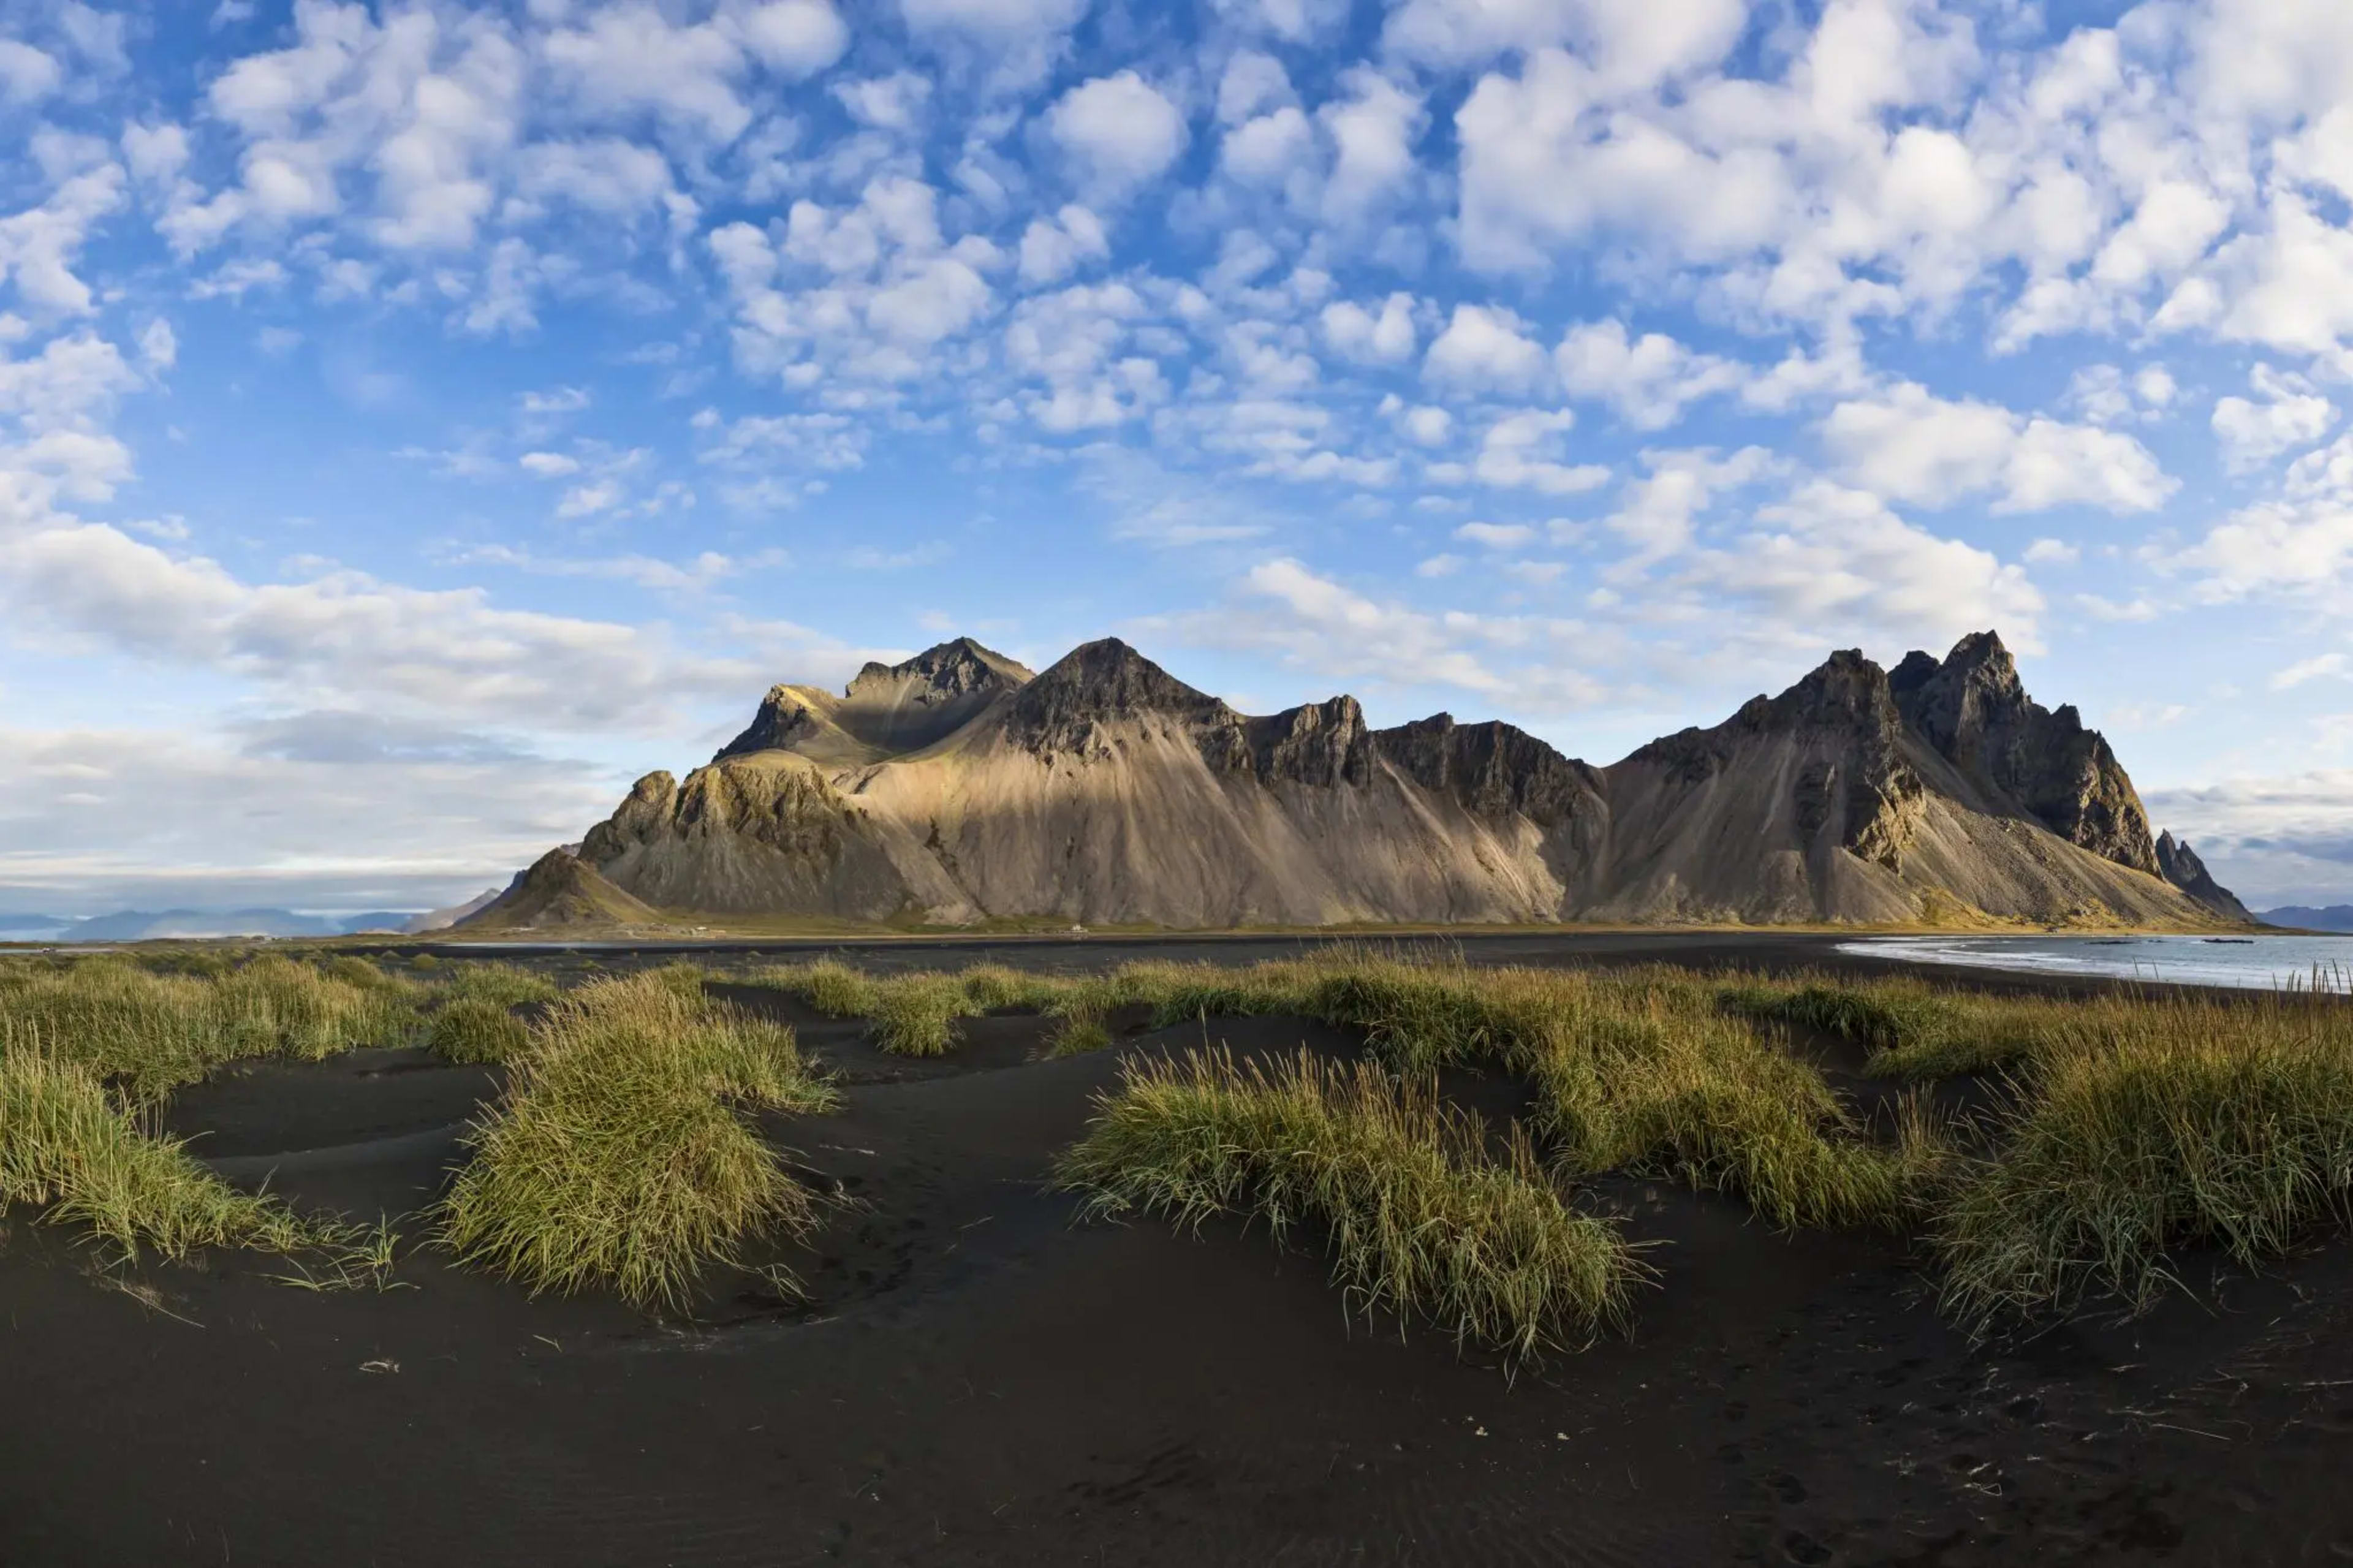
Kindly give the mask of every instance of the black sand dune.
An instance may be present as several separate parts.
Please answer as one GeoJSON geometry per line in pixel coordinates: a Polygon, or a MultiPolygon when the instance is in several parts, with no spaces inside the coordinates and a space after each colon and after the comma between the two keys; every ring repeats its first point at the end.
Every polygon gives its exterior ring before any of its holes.
{"type": "MultiPolygon", "coordinates": [[[[1320,1258],[1223,1226],[1187,1238],[1155,1224],[1079,1226],[1039,1180],[1126,1054],[1221,1039],[1244,1051],[1353,1050],[1346,1035],[1303,1020],[1207,1020],[1070,1061],[1036,1062],[1038,1019],[980,1019],[963,1050],[933,1063],[881,1056],[849,1025],[793,1015],[808,1048],[843,1071],[846,1110],[772,1128],[810,1184],[849,1199],[809,1249],[786,1254],[809,1300],[788,1304],[754,1275],[716,1279],[693,1327],[661,1324],[604,1299],[542,1300],[413,1252],[395,1290],[319,1294],[273,1281],[284,1266],[237,1256],[136,1271],[157,1302],[98,1285],[68,1233],[11,1216],[1,1258],[0,1563],[35,1564],[1079,1564],[2327,1563],[2353,1556],[2353,1250],[2337,1242],[2257,1280],[2232,1274],[2130,1326],[2080,1325],[1978,1350],[1939,1321],[1903,1244],[1869,1236],[1774,1235],[1730,1203],[1630,1178],[1599,1184],[1592,1201],[1629,1213],[1663,1280],[1639,1301],[1634,1331],[1507,1382],[1488,1358],[1424,1330],[1346,1320],[1320,1258]]],[[[171,1122],[233,1179],[357,1213],[410,1210],[428,1197],[495,1074],[373,1051],[314,1067],[265,1066],[183,1092],[171,1122]]],[[[1517,1086],[1464,1077],[1451,1087],[1493,1115],[1517,1109],[1517,1086]]]]}

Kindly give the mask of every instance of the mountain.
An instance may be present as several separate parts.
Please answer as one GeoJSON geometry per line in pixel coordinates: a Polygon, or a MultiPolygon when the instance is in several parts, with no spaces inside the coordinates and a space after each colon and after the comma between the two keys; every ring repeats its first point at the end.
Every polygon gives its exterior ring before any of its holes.
{"type": "Polygon", "coordinates": [[[332,918],[331,924],[335,931],[342,934],[398,934],[403,932],[410,922],[418,917],[416,911],[385,911],[381,910],[332,918]]]}
{"type": "Polygon", "coordinates": [[[662,915],[616,887],[567,847],[552,850],[515,877],[511,886],[496,899],[460,923],[472,930],[532,930],[588,925],[659,925],[662,915]]]}
{"type": "Polygon", "coordinates": [[[2252,923],[2256,920],[2234,894],[2219,885],[2189,845],[2167,832],[2158,836],[2154,845],[2159,873],[2169,882],[2224,918],[2242,923],[2252,923]]]}
{"type": "Polygon", "coordinates": [[[493,887],[459,904],[411,916],[398,929],[404,934],[422,934],[448,928],[470,917],[498,899],[503,890],[493,887]]]}
{"type": "Polygon", "coordinates": [[[2327,907],[2287,906],[2262,911],[2256,918],[2263,924],[2316,931],[2353,932],[2353,905],[2336,905],[2327,907]]]}
{"type": "Polygon", "coordinates": [[[340,934],[340,925],[328,920],[277,909],[245,909],[227,911],[178,909],[156,912],[126,910],[75,922],[58,939],[69,942],[131,942],[151,940],[250,937],[302,938],[340,934]]]}
{"type": "Polygon", "coordinates": [[[2026,695],[2008,650],[1990,631],[1965,638],[1943,659],[1915,652],[1889,673],[1854,651],[1839,652],[1779,696],[1755,698],[1722,724],[1667,736],[1602,769],[1505,723],[1460,723],[1448,714],[1375,731],[1349,696],[1253,717],[1185,684],[1116,638],[1087,644],[1038,675],[965,637],[894,666],[868,665],[839,698],[806,686],[774,688],[746,731],[684,779],[649,773],[565,863],[543,862],[467,924],[499,925],[577,908],[628,921],[677,913],[963,922],[1004,916],[1197,928],[1355,922],[2028,921],[2049,923],[2214,925],[2238,908],[2180,846],[2166,841],[2187,882],[2168,880],[2139,797],[2108,744],[2069,707],[2047,710],[2026,695]]]}

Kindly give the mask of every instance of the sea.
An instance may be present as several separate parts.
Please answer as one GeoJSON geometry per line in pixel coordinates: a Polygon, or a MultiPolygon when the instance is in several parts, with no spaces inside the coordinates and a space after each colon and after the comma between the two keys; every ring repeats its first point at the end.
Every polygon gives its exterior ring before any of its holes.
{"type": "Polygon", "coordinates": [[[1913,936],[1857,939],[1839,944],[1841,952],[1928,963],[2134,980],[2154,984],[2353,994],[2353,933],[2342,935],[2164,936],[1913,936]]]}

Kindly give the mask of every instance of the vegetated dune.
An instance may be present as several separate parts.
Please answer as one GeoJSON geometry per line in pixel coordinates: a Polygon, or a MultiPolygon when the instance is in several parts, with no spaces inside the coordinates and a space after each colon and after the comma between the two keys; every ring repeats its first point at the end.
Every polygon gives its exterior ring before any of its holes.
{"type": "Polygon", "coordinates": [[[1377,731],[1348,696],[1254,718],[1181,682],[1115,638],[1084,645],[1039,675],[964,638],[892,668],[871,663],[839,699],[807,687],[776,687],[745,732],[683,780],[649,773],[565,865],[543,860],[467,924],[490,929],[693,913],[963,923],[1006,916],[1195,928],[1371,922],[1679,921],[2033,922],[2190,927],[2245,920],[2244,910],[2168,835],[2160,849],[2130,780],[2100,734],[2030,700],[1998,636],[1967,637],[1943,661],[1915,651],[1894,672],[1841,651],[1777,698],[1757,697],[1724,723],[1667,737],[1597,769],[1506,723],[1459,724],[1448,714],[1377,731]]]}

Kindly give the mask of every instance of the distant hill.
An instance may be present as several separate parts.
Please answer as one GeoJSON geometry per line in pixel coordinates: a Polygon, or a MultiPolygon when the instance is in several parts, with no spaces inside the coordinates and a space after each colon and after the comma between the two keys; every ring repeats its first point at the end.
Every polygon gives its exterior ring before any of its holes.
{"type": "Polygon", "coordinates": [[[409,917],[398,929],[405,934],[420,934],[446,929],[472,915],[498,899],[502,889],[491,888],[458,905],[443,908],[409,917]]]}
{"type": "Polygon", "coordinates": [[[420,918],[415,911],[375,911],[343,917],[306,915],[281,909],[256,908],[227,910],[176,909],[159,911],[124,910],[80,920],[29,916],[0,916],[0,940],[91,943],[182,939],[195,940],[250,938],[305,939],[364,932],[400,933],[420,918]]]}
{"type": "Polygon", "coordinates": [[[2353,905],[2337,905],[2325,907],[2286,906],[2258,912],[2257,918],[2265,924],[2310,930],[2353,932],[2353,905]]]}
{"type": "Polygon", "coordinates": [[[1011,916],[1186,928],[1384,922],[2006,921],[2196,927],[2242,922],[2245,914],[2183,843],[2157,840],[2134,785],[2105,740],[2067,706],[2049,710],[2028,696],[2003,643],[1991,631],[1967,637],[1942,659],[1915,651],[1891,671],[1844,650],[1777,697],[1758,696],[1714,729],[1687,729],[1598,769],[1504,722],[1459,723],[1448,714],[1376,731],[1346,695],[1260,718],[1187,686],[1116,638],[1085,644],[1040,674],[963,637],[896,666],[869,664],[842,692],[776,686],[744,733],[684,780],[649,773],[571,856],[552,854],[466,924],[484,928],[733,914],[959,923],[1011,916]]]}

